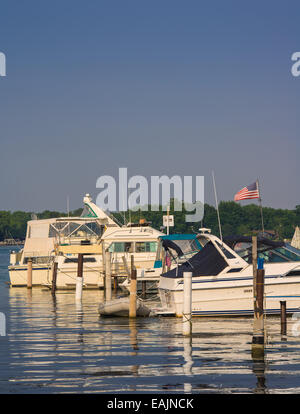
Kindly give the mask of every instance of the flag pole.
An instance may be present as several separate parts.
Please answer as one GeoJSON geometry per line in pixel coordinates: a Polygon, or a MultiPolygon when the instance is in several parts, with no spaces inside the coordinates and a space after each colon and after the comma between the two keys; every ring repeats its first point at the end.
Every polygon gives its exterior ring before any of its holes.
{"type": "Polygon", "coordinates": [[[262,226],[263,236],[265,232],[264,229],[264,224],[263,215],[262,204],[261,193],[259,184],[259,180],[257,178],[257,186],[259,194],[259,202],[260,206],[261,218],[262,226]]]}
{"type": "Polygon", "coordinates": [[[212,171],[213,184],[214,188],[215,200],[217,212],[218,221],[220,236],[221,241],[223,244],[223,240],[221,226],[220,218],[218,204],[216,188],[215,180],[214,171],[212,171]]]}

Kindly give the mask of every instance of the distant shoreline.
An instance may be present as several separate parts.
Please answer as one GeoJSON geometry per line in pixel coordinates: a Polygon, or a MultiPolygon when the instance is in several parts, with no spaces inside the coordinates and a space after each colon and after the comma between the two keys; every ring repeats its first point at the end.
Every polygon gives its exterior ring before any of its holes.
{"type": "Polygon", "coordinates": [[[15,240],[13,240],[7,239],[9,240],[0,241],[0,246],[17,246],[24,245],[25,241],[17,240],[19,239],[15,240]]]}

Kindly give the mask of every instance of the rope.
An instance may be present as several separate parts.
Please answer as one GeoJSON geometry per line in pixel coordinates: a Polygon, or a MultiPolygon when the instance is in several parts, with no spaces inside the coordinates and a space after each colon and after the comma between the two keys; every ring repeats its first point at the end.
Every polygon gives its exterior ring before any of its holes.
{"type": "Polygon", "coordinates": [[[192,323],[192,313],[187,314],[183,313],[182,314],[183,320],[184,318],[186,322],[192,323]]]}

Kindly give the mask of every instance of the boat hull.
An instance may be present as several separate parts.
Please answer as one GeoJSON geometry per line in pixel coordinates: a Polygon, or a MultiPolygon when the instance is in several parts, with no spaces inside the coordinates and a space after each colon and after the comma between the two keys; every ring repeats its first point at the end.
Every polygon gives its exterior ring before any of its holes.
{"type": "MultiPolygon", "coordinates": [[[[51,266],[33,266],[32,271],[32,287],[51,286],[52,284],[52,270],[51,266]]],[[[59,268],[57,274],[56,289],[76,289],[77,267],[61,270],[59,268]]],[[[84,270],[83,275],[83,288],[88,289],[96,289],[103,288],[103,277],[99,269],[95,268],[95,269],[84,270]]],[[[10,285],[13,287],[27,287],[27,266],[10,266],[9,269],[10,285]]]]}
{"type": "MultiPolygon", "coordinates": [[[[193,316],[238,316],[253,315],[253,287],[251,283],[240,283],[236,281],[237,286],[223,286],[217,287],[215,282],[202,282],[201,288],[198,280],[193,280],[192,289],[192,312],[193,316]]],[[[292,313],[300,311],[300,277],[294,277],[276,278],[265,281],[265,298],[264,309],[266,314],[280,314],[280,301],[286,301],[287,307],[287,313],[292,313]]],[[[174,312],[178,316],[182,316],[183,308],[183,281],[181,281],[175,290],[159,288],[159,292],[163,308],[174,312]]]]}

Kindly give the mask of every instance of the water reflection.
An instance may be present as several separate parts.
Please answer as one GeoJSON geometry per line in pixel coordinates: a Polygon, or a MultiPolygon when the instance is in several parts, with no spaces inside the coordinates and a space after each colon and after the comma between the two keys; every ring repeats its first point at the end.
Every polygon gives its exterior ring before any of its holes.
{"type": "Polygon", "coordinates": [[[253,358],[253,373],[255,374],[257,381],[256,387],[254,391],[255,393],[260,394],[265,394],[266,392],[265,367],[266,368],[265,362],[265,358],[263,357],[257,359],[253,358]]]}
{"type": "MultiPolygon", "coordinates": [[[[192,336],[188,337],[184,337],[183,340],[183,346],[184,344],[183,350],[183,354],[185,362],[183,366],[183,371],[184,375],[189,376],[193,375],[192,374],[192,367],[193,363],[192,356],[192,336]]],[[[192,391],[192,384],[189,382],[185,382],[184,385],[184,392],[187,393],[191,393],[192,391]]]]}
{"type": "Polygon", "coordinates": [[[82,303],[75,302],[74,292],[58,292],[53,297],[49,291],[37,288],[31,290],[16,288],[7,290],[8,306],[6,310],[8,317],[8,348],[1,348],[0,365],[6,376],[9,392],[57,393],[62,392],[169,392],[175,393],[208,392],[248,392],[263,393],[272,390],[300,390],[300,338],[288,334],[286,343],[281,341],[278,318],[268,319],[267,324],[271,341],[266,347],[264,357],[260,359],[251,356],[252,319],[220,319],[206,318],[193,320],[193,334],[191,338],[181,336],[182,327],[180,318],[100,318],[97,311],[99,302],[103,300],[103,291],[83,291],[82,303]]]}

